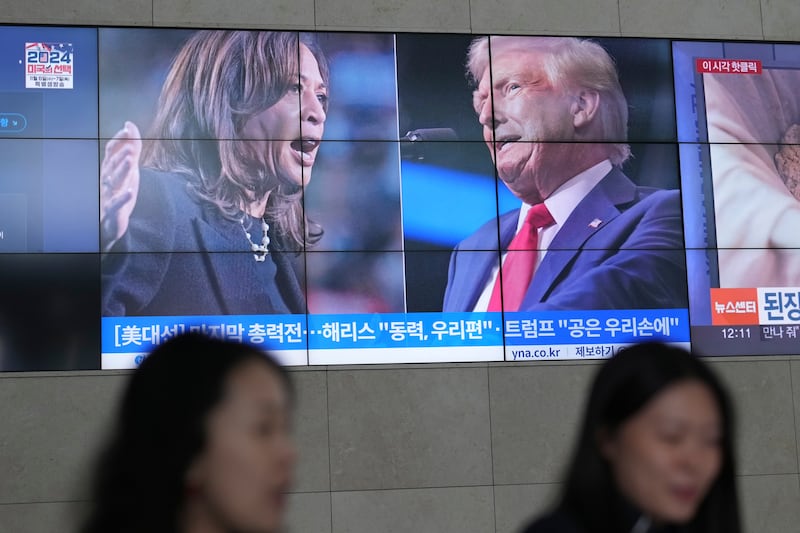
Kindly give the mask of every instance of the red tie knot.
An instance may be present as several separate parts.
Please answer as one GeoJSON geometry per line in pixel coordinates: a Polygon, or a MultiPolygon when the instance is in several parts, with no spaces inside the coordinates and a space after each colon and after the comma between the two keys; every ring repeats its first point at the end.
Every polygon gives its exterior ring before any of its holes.
{"type": "Polygon", "coordinates": [[[532,205],[526,216],[525,223],[539,229],[549,226],[555,223],[554,219],[544,203],[532,205]]]}

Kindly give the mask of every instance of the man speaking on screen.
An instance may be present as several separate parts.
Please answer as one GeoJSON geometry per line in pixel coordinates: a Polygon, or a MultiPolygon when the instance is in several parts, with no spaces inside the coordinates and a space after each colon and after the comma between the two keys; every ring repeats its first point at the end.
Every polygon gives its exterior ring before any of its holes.
{"type": "Polygon", "coordinates": [[[519,208],[487,223],[457,246],[451,257],[443,311],[504,311],[685,308],[687,304],[686,276],[679,191],[636,186],[620,169],[630,155],[627,139],[628,108],[612,58],[598,43],[574,38],[484,37],[474,40],[468,54],[468,72],[475,84],[473,103],[499,177],[523,205],[519,208]],[[501,252],[501,267],[495,254],[485,252],[499,241],[501,252]]]}

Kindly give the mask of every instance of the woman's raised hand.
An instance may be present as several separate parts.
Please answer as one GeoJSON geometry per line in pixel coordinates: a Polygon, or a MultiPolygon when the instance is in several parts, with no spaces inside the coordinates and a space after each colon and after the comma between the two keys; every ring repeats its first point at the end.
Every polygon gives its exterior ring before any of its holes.
{"type": "Polygon", "coordinates": [[[114,135],[106,145],[104,157],[100,169],[100,212],[101,242],[103,251],[107,251],[124,235],[127,230],[131,214],[136,204],[139,186],[139,163],[142,147],[141,135],[136,125],[131,122],[126,122],[123,128],[114,135]]]}

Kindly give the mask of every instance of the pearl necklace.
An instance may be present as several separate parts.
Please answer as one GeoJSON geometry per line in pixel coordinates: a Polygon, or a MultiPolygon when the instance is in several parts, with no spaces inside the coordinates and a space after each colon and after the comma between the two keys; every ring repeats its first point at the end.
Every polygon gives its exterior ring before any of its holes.
{"type": "Polygon", "coordinates": [[[254,251],[254,258],[256,262],[264,262],[269,252],[268,247],[270,240],[268,234],[269,226],[262,216],[261,220],[263,233],[261,245],[252,241],[251,233],[246,230],[244,226],[244,219],[240,220],[240,224],[250,245],[251,251],[254,251]]]}

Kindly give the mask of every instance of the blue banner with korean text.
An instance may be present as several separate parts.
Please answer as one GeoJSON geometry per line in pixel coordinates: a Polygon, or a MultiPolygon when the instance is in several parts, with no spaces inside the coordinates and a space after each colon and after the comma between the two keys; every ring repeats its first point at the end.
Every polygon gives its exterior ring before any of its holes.
{"type": "Polygon", "coordinates": [[[184,332],[197,331],[213,337],[246,342],[270,351],[284,363],[289,365],[384,363],[521,360],[545,357],[559,359],[609,356],[620,347],[631,343],[653,340],[682,344],[690,342],[688,312],[684,309],[663,310],[565,311],[509,313],[503,318],[501,313],[419,313],[327,315],[265,315],[125,317],[103,317],[103,368],[128,368],[138,366],[144,355],[173,336],[184,332]]]}

